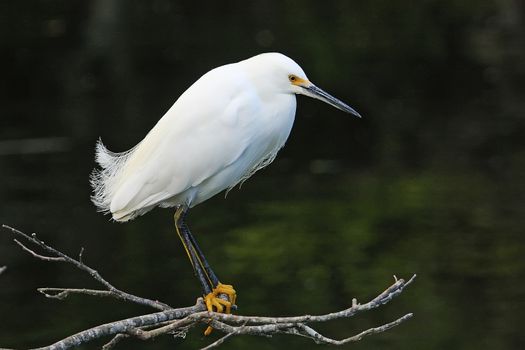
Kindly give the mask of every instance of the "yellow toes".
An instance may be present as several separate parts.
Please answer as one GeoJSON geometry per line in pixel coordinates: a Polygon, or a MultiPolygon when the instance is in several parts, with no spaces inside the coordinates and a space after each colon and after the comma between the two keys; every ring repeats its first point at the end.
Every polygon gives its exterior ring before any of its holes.
{"type": "Polygon", "coordinates": [[[219,297],[215,292],[211,292],[213,293],[210,293],[204,297],[205,303],[208,311],[218,312],[219,313],[224,313],[222,312],[229,314],[231,310],[231,307],[232,303],[219,297]]]}
{"type": "Polygon", "coordinates": [[[204,334],[206,336],[210,335],[212,332],[213,328],[210,326],[208,326],[205,331],[204,334]]]}
{"type": "MultiPolygon", "coordinates": [[[[235,305],[236,299],[236,292],[232,285],[228,285],[220,283],[212,290],[212,292],[203,297],[208,311],[221,313],[230,314],[232,305],[235,305]],[[228,298],[228,300],[222,299],[219,295],[226,295],[228,298]]],[[[206,336],[212,333],[213,328],[209,325],[204,332],[205,337],[206,336]]]]}
{"type": "Polygon", "coordinates": [[[233,287],[232,285],[228,285],[220,283],[219,283],[216,288],[214,288],[213,292],[218,295],[222,294],[226,294],[231,304],[229,305],[235,305],[236,299],[236,292],[233,287]]]}

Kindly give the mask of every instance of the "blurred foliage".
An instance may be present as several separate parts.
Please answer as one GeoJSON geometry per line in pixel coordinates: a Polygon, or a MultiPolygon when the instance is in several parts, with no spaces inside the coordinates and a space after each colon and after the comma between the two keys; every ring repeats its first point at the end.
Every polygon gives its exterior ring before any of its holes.
{"type": "MultiPolygon", "coordinates": [[[[386,308],[356,318],[322,326],[327,335],[342,337],[413,311],[415,319],[392,331],[351,346],[357,349],[517,349],[525,343],[520,320],[525,311],[525,221],[523,214],[525,199],[525,51],[524,4],[516,0],[375,1],[233,1],[221,2],[96,0],[92,1],[41,0],[37,1],[5,1],[0,4],[1,79],[0,88],[0,221],[32,233],[73,255],[85,246],[84,259],[121,289],[178,306],[191,304],[201,291],[173,230],[170,210],[157,210],[125,226],[111,223],[90,205],[88,175],[93,167],[93,143],[100,135],[112,150],[122,151],[138,142],[181,93],[207,69],[266,51],[281,51],[297,60],[315,83],[354,106],[365,118],[358,121],[315,101],[299,97],[297,120],[290,140],[273,165],[224,198],[220,195],[192,210],[189,220],[194,233],[222,281],[234,284],[239,292],[239,313],[275,315],[331,312],[349,305],[353,296],[362,302],[380,292],[393,278],[419,273],[417,283],[386,308]],[[37,138],[37,147],[27,147],[27,139],[37,138]],[[57,145],[56,136],[67,140],[57,145]]],[[[0,264],[9,268],[0,278],[0,345],[15,347],[43,345],[91,325],[146,312],[145,308],[81,296],[62,302],[47,300],[33,292],[40,286],[95,286],[89,278],[65,266],[41,264],[17,249],[6,234],[0,234],[0,264]]],[[[310,341],[282,336],[274,339],[234,338],[226,347],[262,349],[314,347],[310,341]]],[[[197,328],[183,340],[165,338],[149,344],[127,341],[121,348],[194,348],[210,343],[197,328]]]]}

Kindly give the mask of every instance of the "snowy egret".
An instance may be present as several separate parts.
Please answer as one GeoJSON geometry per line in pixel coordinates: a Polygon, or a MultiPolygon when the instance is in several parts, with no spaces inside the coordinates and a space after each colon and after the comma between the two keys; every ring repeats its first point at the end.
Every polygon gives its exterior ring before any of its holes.
{"type": "Polygon", "coordinates": [[[187,210],[224,190],[229,190],[272,162],[290,134],[296,111],[296,94],[306,95],[323,101],[345,112],[361,117],[354,109],[311,83],[300,66],[287,56],[277,53],[264,53],[239,62],[218,67],[205,74],[185,91],[140,143],[128,151],[121,153],[112,153],[99,141],[96,148],[96,160],[101,168],[95,169],[91,177],[91,183],[94,189],[93,201],[100,211],[111,214],[114,221],[125,222],[145,213],[156,207],[176,207],[174,218],[177,232],[203,289],[204,299],[208,310],[229,313],[236,300],[236,293],[231,285],[222,284],[213,272],[185,222],[187,210]]]}

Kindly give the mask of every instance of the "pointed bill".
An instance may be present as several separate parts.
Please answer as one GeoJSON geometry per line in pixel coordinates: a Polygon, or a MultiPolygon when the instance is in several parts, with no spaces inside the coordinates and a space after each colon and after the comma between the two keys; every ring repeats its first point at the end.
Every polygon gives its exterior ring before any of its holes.
{"type": "Polygon", "coordinates": [[[343,111],[351,114],[357,117],[362,118],[362,117],[356,110],[349,106],[345,103],[329,94],[323,90],[319,88],[313,84],[310,84],[306,86],[301,86],[307,91],[307,95],[325,102],[343,111]]]}

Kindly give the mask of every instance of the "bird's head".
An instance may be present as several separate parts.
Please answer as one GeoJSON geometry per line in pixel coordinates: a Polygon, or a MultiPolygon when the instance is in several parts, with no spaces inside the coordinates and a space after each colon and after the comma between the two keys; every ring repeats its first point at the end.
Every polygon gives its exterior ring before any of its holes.
{"type": "Polygon", "coordinates": [[[361,116],[357,111],[340,100],[334,97],[315,85],[309,80],[301,67],[294,61],[285,55],[278,53],[266,53],[253,57],[247,61],[253,61],[258,68],[264,72],[264,79],[270,82],[272,88],[286,93],[299,94],[318,99],[354,116],[361,118],[361,116]]]}

